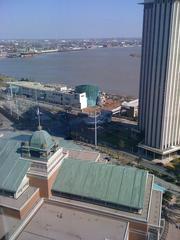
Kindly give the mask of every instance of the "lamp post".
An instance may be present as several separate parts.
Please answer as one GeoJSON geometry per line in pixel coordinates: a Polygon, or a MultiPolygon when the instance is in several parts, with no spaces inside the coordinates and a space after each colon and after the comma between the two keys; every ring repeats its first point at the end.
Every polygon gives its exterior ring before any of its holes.
{"type": "Polygon", "coordinates": [[[95,122],[94,120],[95,124],[95,149],[97,146],[97,121],[96,110],[95,112],[95,122]]]}
{"type": "Polygon", "coordinates": [[[10,111],[11,117],[13,115],[12,104],[13,98],[12,85],[10,83],[10,111]]]}

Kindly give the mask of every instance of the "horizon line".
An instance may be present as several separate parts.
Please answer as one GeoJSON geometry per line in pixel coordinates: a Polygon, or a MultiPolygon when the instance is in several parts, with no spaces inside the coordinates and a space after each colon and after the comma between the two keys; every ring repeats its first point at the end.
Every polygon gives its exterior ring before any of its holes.
{"type": "Polygon", "coordinates": [[[83,40],[98,39],[142,39],[142,37],[88,37],[82,38],[84,37],[78,38],[79,37],[69,38],[58,38],[52,37],[54,38],[49,37],[51,38],[0,38],[0,40],[83,40]]]}

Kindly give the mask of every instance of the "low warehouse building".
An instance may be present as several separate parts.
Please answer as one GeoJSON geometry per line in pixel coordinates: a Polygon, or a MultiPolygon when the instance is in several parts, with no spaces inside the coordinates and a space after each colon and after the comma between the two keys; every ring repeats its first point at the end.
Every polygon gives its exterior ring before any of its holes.
{"type": "Polygon", "coordinates": [[[119,209],[124,209],[131,212],[141,212],[143,208],[145,188],[148,176],[148,173],[145,171],[136,169],[136,168],[116,166],[117,165],[110,165],[101,163],[89,162],[84,163],[84,161],[80,160],[75,161],[72,159],[66,159],[62,165],[58,176],[52,190],[54,193],[64,197],[82,200],[83,201],[93,202],[101,205],[119,209]]]}
{"type": "Polygon", "coordinates": [[[12,82],[8,83],[7,82],[8,86],[7,90],[13,94],[24,96],[34,99],[62,105],[76,108],[81,109],[87,108],[87,100],[86,93],[84,92],[79,93],[70,88],[69,88],[65,85],[59,84],[55,85],[51,85],[43,84],[37,82],[23,81],[20,81],[16,82],[12,82]]]}
{"type": "Polygon", "coordinates": [[[153,189],[154,177],[146,171],[134,168],[93,162],[79,160],[65,159],[62,164],[55,182],[52,188],[52,193],[57,201],[58,197],[62,201],[67,201],[68,204],[78,205],[83,208],[92,209],[103,214],[117,217],[121,220],[129,222],[129,239],[136,240],[147,239],[147,236],[156,233],[156,239],[159,239],[161,217],[162,193],[153,189]]]}
{"type": "Polygon", "coordinates": [[[86,240],[114,239],[121,240],[144,240],[153,234],[153,239],[159,239],[161,217],[162,193],[157,189],[153,189],[154,180],[154,176],[145,171],[130,167],[125,167],[98,162],[99,157],[99,153],[76,148],[73,149],[71,140],[68,144],[57,138],[53,138],[39,126],[38,130],[32,133],[32,135],[19,133],[9,133],[9,137],[4,136],[0,140],[0,223],[0,237],[15,240],[38,239],[53,239],[74,240],[78,238],[86,240]]]}

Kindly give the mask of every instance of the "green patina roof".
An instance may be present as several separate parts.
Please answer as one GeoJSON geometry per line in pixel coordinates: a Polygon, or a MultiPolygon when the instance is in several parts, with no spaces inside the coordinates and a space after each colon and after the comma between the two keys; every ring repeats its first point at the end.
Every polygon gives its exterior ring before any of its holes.
{"type": "Polygon", "coordinates": [[[22,181],[27,172],[28,169],[30,165],[30,162],[24,160],[20,160],[20,153],[18,153],[21,143],[22,142],[18,141],[10,139],[11,140],[4,139],[0,139],[0,190],[8,191],[14,193],[16,192],[22,181]]]}
{"type": "Polygon", "coordinates": [[[143,207],[146,181],[147,177],[147,171],[141,170],[135,168],[129,167],[124,167],[120,166],[101,163],[90,162],[79,160],[65,159],[62,164],[60,170],[53,187],[52,190],[59,192],[73,195],[80,196],[92,199],[119,205],[131,208],[140,209],[144,208],[143,207]]]}
{"type": "Polygon", "coordinates": [[[31,148],[40,149],[50,149],[54,144],[54,143],[51,136],[47,132],[43,130],[39,130],[39,131],[34,132],[31,137],[30,142],[30,146],[31,148]]]}

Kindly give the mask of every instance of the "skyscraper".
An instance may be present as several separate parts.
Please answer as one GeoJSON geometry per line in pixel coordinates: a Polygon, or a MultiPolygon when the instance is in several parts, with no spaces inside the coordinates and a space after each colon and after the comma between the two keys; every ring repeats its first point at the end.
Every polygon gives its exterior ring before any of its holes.
{"type": "Polygon", "coordinates": [[[155,157],[166,156],[174,152],[180,151],[180,0],[144,0],[144,10],[143,33],[142,49],[141,72],[140,80],[139,123],[139,127],[144,139],[142,143],[138,146],[148,154],[155,157]]]}

